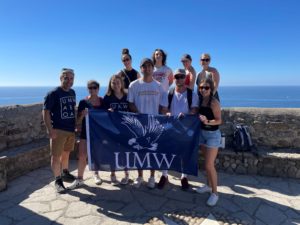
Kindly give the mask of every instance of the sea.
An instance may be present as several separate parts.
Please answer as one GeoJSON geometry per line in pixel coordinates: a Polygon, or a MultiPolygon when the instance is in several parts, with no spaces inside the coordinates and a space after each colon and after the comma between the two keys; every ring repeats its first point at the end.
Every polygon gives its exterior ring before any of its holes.
{"type": "MultiPolygon", "coordinates": [[[[221,86],[219,89],[220,102],[222,107],[248,107],[271,108],[300,108],[300,86],[221,86]]],[[[54,88],[52,87],[0,87],[0,106],[17,105],[40,103],[42,103],[47,92],[54,88]]],[[[86,87],[72,87],[76,92],[77,97],[77,102],[87,96],[88,92],[86,87]]],[[[99,95],[104,97],[107,87],[101,87],[99,95]]]]}

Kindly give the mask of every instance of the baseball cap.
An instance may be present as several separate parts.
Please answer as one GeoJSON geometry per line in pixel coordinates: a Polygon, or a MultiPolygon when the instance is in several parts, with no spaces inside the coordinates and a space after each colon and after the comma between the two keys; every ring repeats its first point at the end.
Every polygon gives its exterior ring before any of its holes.
{"type": "Polygon", "coordinates": [[[153,66],[154,66],[153,61],[149,58],[146,58],[142,59],[142,60],[140,64],[140,67],[147,63],[149,63],[153,66]]]}
{"type": "Polygon", "coordinates": [[[174,73],[174,77],[176,75],[186,75],[186,73],[184,69],[176,69],[174,73]]]}

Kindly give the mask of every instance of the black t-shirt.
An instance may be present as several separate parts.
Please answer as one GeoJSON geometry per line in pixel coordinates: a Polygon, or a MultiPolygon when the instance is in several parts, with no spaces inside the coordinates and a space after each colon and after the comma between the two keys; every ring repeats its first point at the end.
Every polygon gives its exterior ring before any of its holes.
{"type": "MultiPolygon", "coordinates": [[[[103,100],[101,97],[99,97],[100,101],[100,105],[98,106],[93,106],[87,99],[83,99],[79,102],[78,109],[78,114],[79,114],[86,109],[84,108],[93,109],[104,109],[103,100]]],[[[85,116],[82,121],[81,129],[81,133],[80,136],[82,139],[86,139],[86,125],[85,116]]]]}
{"type": "Polygon", "coordinates": [[[45,110],[49,110],[50,112],[52,123],[52,127],[55,129],[59,129],[72,132],[75,132],[75,116],[76,96],[75,92],[72,88],[68,91],[64,91],[61,87],[58,87],[52,90],[53,91],[48,92],[44,99],[44,103],[43,108],[45,110]]]}
{"type": "Polygon", "coordinates": [[[105,95],[104,100],[103,98],[104,103],[104,107],[107,109],[111,108],[115,111],[129,111],[128,103],[127,99],[127,95],[125,93],[124,96],[120,99],[119,99],[114,95],[113,94],[109,96],[105,95]]]}
{"type": "Polygon", "coordinates": [[[137,79],[137,76],[138,72],[134,69],[133,69],[129,71],[125,69],[122,70],[122,75],[124,83],[125,90],[126,89],[128,89],[130,83],[137,79]]]}

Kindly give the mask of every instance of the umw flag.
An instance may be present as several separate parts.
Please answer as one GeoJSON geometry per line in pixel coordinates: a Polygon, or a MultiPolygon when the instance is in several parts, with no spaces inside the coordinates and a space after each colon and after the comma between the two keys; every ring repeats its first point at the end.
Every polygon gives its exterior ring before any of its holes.
{"type": "Polygon", "coordinates": [[[170,116],[141,114],[137,114],[122,112],[110,112],[99,110],[89,110],[86,120],[89,170],[102,170],[106,171],[117,170],[148,170],[152,169],[157,170],[172,170],[193,175],[197,175],[198,169],[198,158],[200,122],[197,116],[187,115],[182,118],[170,116]]]}

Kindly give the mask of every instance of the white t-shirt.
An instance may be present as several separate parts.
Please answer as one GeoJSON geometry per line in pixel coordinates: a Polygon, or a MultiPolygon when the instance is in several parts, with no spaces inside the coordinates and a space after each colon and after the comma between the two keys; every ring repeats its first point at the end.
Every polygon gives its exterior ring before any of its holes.
{"type": "Polygon", "coordinates": [[[160,82],[165,92],[166,90],[166,93],[169,89],[169,80],[168,78],[172,71],[169,67],[165,66],[162,66],[158,68],[156,67],[154,67],[153,77],[156,81],[160,82]]]}
{"type": "Polygon", "coordinates": [[[150,83],[144,82],[142,78],[140,78],[130,83],[128,91],[128,102],[133,103],[134,103],[140,113],[158,115],[159,113],[159,106],[167,107],[168,105],[167,94],[163,89],[160,83],[154,80],[150,83]]]}
{"type": "MultiPolygon", "coordinates": [[[[182,93],[176,92],[176,90],[175,89],[170,109],[171,115],[177,116],[178,115],[181,113],[188,114],[190,110],[188,105],[187,92],[188,91],[186,91],[182,93]]],[[[198,97],[193,91],[191,108],[196,107],[198,107],[199,101],[198,97]]]]}

